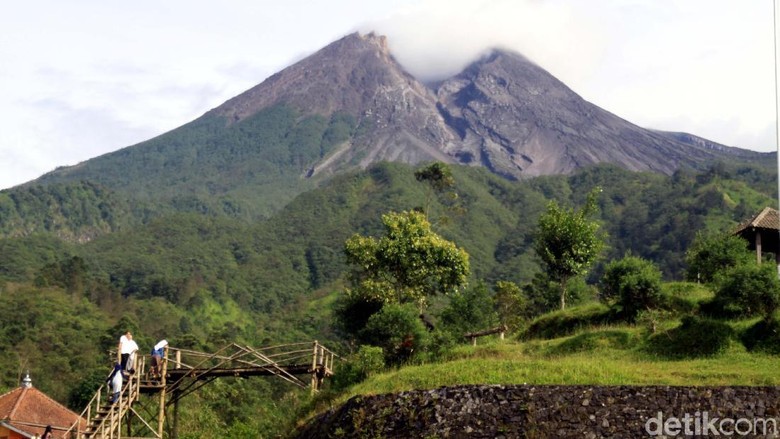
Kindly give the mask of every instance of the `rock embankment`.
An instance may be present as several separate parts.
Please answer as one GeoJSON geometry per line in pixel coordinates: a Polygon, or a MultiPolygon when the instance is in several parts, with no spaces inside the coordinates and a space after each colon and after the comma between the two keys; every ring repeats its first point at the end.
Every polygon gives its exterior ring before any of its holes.
{"type": "Polygon", "coordinates": [[[780,387],[679,387],[657,386],[530,386],[473,385],[422,390],[372,396],[355,396],[340,407],[319,415],[298,431],[294,437],[299,438],[532,438],[610,438],[731,436],[740,437],[777,437],[777,428],[780,423],[780,387]]]}

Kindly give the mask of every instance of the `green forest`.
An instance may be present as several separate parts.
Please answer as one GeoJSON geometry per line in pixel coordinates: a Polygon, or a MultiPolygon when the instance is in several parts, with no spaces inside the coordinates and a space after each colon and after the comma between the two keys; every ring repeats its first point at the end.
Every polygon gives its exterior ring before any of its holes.
{"type": "MultiPolygon", "coordinates": [[[[776,202],[776,171],[758,164],[715,164],[703,172],[680,170],[671,176],[632,172],[610,165],[596,166],[569,176],[548,176],[519,181],[509,181],[477,167],[450,166],[446,185],[436,185],[416,167],[389,162],[296,187],[252,207],[252,201],[263,197],[263,180],[281,192],[278,181],[299,181],[312,157],[320,157],[356,129],[348,117],[298,119],[277,107],[240,130],[262,130],[265,137],[274,126],[286,126],[277,149],[267,149],[262,160],[277,167],[260,171],[248,161],[244,173],[228,173],[235,179],[247,178],[249,171],[264,174],[249,187],[221,179],[219,156],[206,147],[174,162],[157,164],[180,169],[170,175],[200,190],[181,193],[178,181],[145,180],[140,173],[156,148],[171,148],[187,139],[151,141],[136,152],[122,151],[115,154],[139,154],[139,168],[127,170],[125,190],[111,189],[119,183],[87,178],[0,190],[0,331],[0,391],[17,387],[22,374],[29,370],[35,386],[79,413],[109,372],[111,350],[124,330],[132,330],[143,352],[164,337],[174,346],[212,352],[233,341],[256,346],[318,339],[349,360],[332,382],[334,389],[345,389],[385,366],[422,365],[457,355],[463,332],[509,322],[515,338],[543,333],[561,335],[567,331],[540,317],[559,309],[558,291],[534,248],[538,225],[552,201],[564,209],[582,209],[595,187],[600,189],[591,216],[605,244],[588,271],[569,281],[567,306],[573,307],[563,326],[577,327],[575,316],[585,322],[609,321],[611,309],[594,307],[604,290],[604,276],[624,270],[657,270],[657,282],[671,283],[691,280],[690,249],[710,235],[726,236],[737,224],[776,202]],[[360,254],[389,230],[387,214],[413,211],[424,217],[423,229],[468,254],[464,278],[454,282],[424,280],[427,290],[398,290],[415,300],[354,301],[349,293],[381,284],[389,277],[372,279],[354,267],[373,261],[360,254]],[[407,324],[421,344],[414,357],[382,347],[393,335],[382,331],[393,324],[407,324]],[[430,295],[423,309],[438,330],[425,334],[407,317],[420,312],[420,296],[430,295]],[[361,328],[349,327],[344,316],[375,305],[361,328]],[[206,160],[211,170],[187,173],[188,165],[206,160]],[[289,144],[309,144],[300,157],[290,154],[289,144]],[[301,138],[289,141],[291,129],[301,138]]],[[[225,379],[209,384],[184,403],[179,437],[273,437],[286,431],[313,406],[307,394],[270,379],[225,379]]],[[[637,326],[664,316],[631,314],[624,305],[621,316],[637,326]]],[[[207,118],[199,122],[204,136],[229,129],[207,118]]],[[[617,304],[623,291],[617,280],[609,297],[617,304]]],[[[247,148],[235,127],[232,148],[247,148]]],[[[721,313],[741,311],[715,302],[721,313]]]]}

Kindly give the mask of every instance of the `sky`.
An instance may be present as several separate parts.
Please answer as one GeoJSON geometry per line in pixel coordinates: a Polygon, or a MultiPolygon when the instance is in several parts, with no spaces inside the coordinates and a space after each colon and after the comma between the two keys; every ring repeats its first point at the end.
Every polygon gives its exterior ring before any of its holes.
{"type": "Polygon", "coordinates": [[[761,151],[775,151],[775,74],[772,0],[405,0],[385,1],[363,0],[224,0],[138,0],[131,2],[80,0],[30,0],[6,4],[0,17],[0,166],[0,190],[29,181],[60,166],[68,166],[151,138],[188,122],[346,34],[373,31],[387,36],[391,52],[410,73],[427,80],[450,76],[491,47],[515,50],[536,62],[589,101],[642,127],[692,133],[726,145],[761,151]]]}

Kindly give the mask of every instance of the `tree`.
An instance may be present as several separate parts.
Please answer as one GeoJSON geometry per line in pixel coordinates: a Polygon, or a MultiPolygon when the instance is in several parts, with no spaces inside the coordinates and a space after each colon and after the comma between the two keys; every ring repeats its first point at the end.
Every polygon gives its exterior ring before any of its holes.
{"type": "Polygon", "coordinates": [[[599,233],[599,223],[587,219],[596,209],[596,198],[601,188],[596,188],[589,193],[586,204],[581,210],[567,209],[561,207],[554,201],[550,202],[545,213],[540,217],[534,244],[535,251],[542,261],[550,278],[558,282],[560,286],[560,301],[561,309],[565,309],[567,288],[568,281],[573,277],[585,274],[597,257],[604,246],[604,239],[599,233]]]}
{"type": "MultiPolygon", "coordinates": [[[[449,166],[440,162],[436,162],[415,171],[414,176],[418,182],[424,182],[428,183],[428,190],[426,194],[426,201],[424,211],[427,219],[429,218],[430,210],[430,204],[434,193],[441,195],[447,194],[449,199],[446,203],[454,203],[458,200],[458,195],[453,189],[455,186],[455,180],[452,175],[452,172],[449,166]]],[[[450,205],[451,210],[457,210],[456,206],[450,205]]],[[[446,220],[443,216],[442,220],[446,220]]]]}
{"type": "Polygon", "coordinates": [[[467,253],[453,243],[442,238],[431,230],[430,224],[421,212],[389,213],[381,216],[385,227],[385,235],[379,238],[354,235],[345,242],[346,261],[354,266],[349,278],[353,287],[351,293],[361,297],[379,300],[385,303],[397,303],[416,302],[423,308],[427,297],[452,292],[465,285],[469,274],[469,258],[467,253]]]}
{"type": "Polygon", "coordinates": [[[443,325],[459,337],[468,332],[486,329],[497,324],[498,316],[494,308],[494,302],[487,287],[481,282],[474,287],[466,289],[455,294],[451,297],[450,302],[447,307],[442,310],[440,319],[443,325]]]}
{"type": "Polygon", "coordinates": [[[662,298],[661,283],[661,271],[651,262],[642,258],[628,255],[619,260],[609,263],[601,280],[602,296],[607,299],[615,299],[622,308],[625,316],[633,322],[641,311],[655,309],[660,303],[662,298]]]}
{"type": "Polygon", "coordinates": [[[746,263],[752,262],[754,256],[748,249],[748,242],[740,237],[726,233],[714,234],[707,234],[699,233],[686,253],[687,272],[686,276],[688,280],[709,283],[714,281],[718,272],[746,263]]]}
{"type": "Polygon", "coordinates": [[[496,293],[494,299],[495,309],[501,324],[507,325],[512,330],[519,328],[520,323],[525,316],[527,301],[520,287],[513,282],[507,281],[497,281],[495,288],[496,293]]]}

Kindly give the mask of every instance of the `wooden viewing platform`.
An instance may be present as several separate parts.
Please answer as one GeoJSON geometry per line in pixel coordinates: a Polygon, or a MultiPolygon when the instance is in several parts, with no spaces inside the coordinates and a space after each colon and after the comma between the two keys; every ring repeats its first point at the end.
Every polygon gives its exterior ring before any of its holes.
{"type": "Polygon", "coordinates": [[[255,348],[232,343],[213,353],[208,353],[166,346],[159,376],[153,376],[146,367],[149,356],[142,356],[135,362],[136,373],[130,376],[124,385],[118,402],[111,404],[103,401],[110,391],[101,386],[81,415],[87,422],[87,428],[79,432],[75,424],[62,437],[71,439],[89,439],[93,438],[120,439],[141,438],[131,429],[131,419],[138,419],[143,426],[142,430],[151,434],[145,438],[176,438],[178,434],[178,404],[180,400],[213,380],[224,377],[275,376],[301,388],[310,386],[313,393],[321,387],[323,380],[333,374],[333,366],[337,355],[316,341],[255,348]],[[173,421],[166,434],[165,425],[167,408],[173,406],[173,421]],[[141,414],[156,414],[156,422],[145,419],[141,414]],[[311,376],[308,384],[299,377],[304,375],[311,376]],[[122,436],[122,425],[126,426],[127,434],[122,436]],[[135,410],[136,404],[143,410],[135,410]]]}

